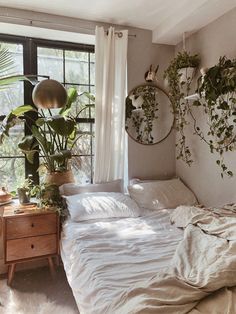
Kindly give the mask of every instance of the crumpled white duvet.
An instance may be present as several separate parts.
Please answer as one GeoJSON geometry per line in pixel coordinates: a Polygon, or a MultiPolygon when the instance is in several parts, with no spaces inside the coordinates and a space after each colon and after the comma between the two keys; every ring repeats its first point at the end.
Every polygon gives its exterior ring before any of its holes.
{"type": "Polygon", "coordinates": [[[155,276],[157,272],[168,266],[172,258],[176,248],[183,235],[183,232],[170,224],[168,210],[160,210],[146,216],[137,218],[106,219],[97,221],[93,220],[85,222],[77,223],[70,220],[66,221],[63,227],[61,242],[61,254],[69,283],[71,287],[81,314],[115,313],[111,305],[116,306],[119,302],[123,293],[138,284],[151,279],[155,276]]]}
{"type": "Polygon", "coordinates": [[[122,314],[140,313],[145,314],[182,314],[186,313],[199,314],[232,314],[236,313],[236,217],[234,212],[225,214],[225,210],[207,210],[194,207],[182,206],[171,212],[172,227],[168,222],[169,218],[166,211],[162,211],[143,217],[79,224],[65,223],[62,241],[62,256],[68,278],[78,305],[81,314],[97,313],[122,314]],[[184,236],[179,229],[177,231],[176,226],[184,228],[184,236]]]}
{"type": "Polygon", "coordinates": [[[151,279],[132,287],[121,296],[119,302],[114,302],[111,306],[113,313],[132,313],[179,314],[190,313],[195,314],[199,313],[206,314],[236,314],[236,214],[233,212],[217,209],[202,209],[194,207],[180,206],[171,215],[171,220],[176,226],[184,228],[184,236],[177,248],[169,267],[159,272],[151,279]]]}

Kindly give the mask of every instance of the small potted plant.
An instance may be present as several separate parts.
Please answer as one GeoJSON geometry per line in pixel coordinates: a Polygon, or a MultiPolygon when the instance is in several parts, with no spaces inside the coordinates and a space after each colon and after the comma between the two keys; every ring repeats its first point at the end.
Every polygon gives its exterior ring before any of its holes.
{"type": "Polygon", "coordinates": [[[25,204],[30,203],[31,194],[33,197],[32,191],[34,186],[33,182],[32,177],[30,174],[24,181],[22,186],[17,188],[17,192],[20,204],[25,204]]]}
{"type": "Polygon", "coordinates": [[[168,81],[169,83],[169,81],[174,79],[177,83],[185,82],[191,80],[193,78],[195,70],[199,65],[200,63],[200,59],[199,55],[195,54],[196,55],[191,55],[186,51],[185,50],[181,52],[178,52],[177,56],[172,60],[169,66],[165,72],[165,75],[168,81]]]}

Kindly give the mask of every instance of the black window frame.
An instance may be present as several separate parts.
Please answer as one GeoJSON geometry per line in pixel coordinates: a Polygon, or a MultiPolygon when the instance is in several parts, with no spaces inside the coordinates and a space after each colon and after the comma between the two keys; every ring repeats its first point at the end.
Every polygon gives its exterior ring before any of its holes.
{"type": "MultiPolygon", "coordinates": [[[[21,44],[23,47],[23,74],[25,75],[29,74],[36,75],[38,74],[37,57],[38,57],[37,52],[38,47],[59,49],[63,49],[63,71],[64,75],[62,85],[68,85],[81,86],[85,85],[89,87],[89,92],[91,92],[90,88],[95,86],[94,84],[90,84],[90,53],[94,53],[95,50],[94,45],[83,44],[53,40],[29,37],[18,36],[12,35],[0,34],[0,42],[4,42],[16,44],[21,44]],[[71,83],[65,82],[65,50],[69,50],[85,52],[89,52],[89,84],[81,84],[71,83]]],[[[33,175],[33,179],[35,184],[39,184],[39,175],[37,171],[39,164],[39,155],[36,155],[35,161],[32,165],[25,157],[25,177],[26,177],[30,174],[33,175]]],[[[29,82],[25,81],[24,84],[24,103],[33,105],[32,96],[33,86],[29,82]]],[[[37,119],[37,113],[30,112],[26,114],[30,117],[27,122],[24,126],[25,135],[31,134],[30,127],[33,120],[37,119]]],[[[87,156],[90,157],[91,167],[91,171],[90,182],[93,183],[93,170],[92,135],[90,141],[91,149],[91,154],[87,155],[81,154],[79,156],[83,157],[87,156]]],[[[77,123],[90,123],[90,133],[92,134],[92,126],[95,122],[95,119],[90,117],[91,118],[77,118],[77,123]]],[[[0,115],[0,122],[4,120],[5,115],[0,115]]],[[[24,157],[16,157],[19,158],[24,158],[24,157]]]]}

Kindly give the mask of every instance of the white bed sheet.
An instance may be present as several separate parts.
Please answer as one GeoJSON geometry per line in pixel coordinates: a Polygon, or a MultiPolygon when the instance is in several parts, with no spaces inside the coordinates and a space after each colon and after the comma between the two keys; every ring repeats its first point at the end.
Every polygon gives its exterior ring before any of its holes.
{"type": "Polygon", "coordinates": [[[141,281],[145,281],[151,278],[160,270],[168,265],[183,234],[182,230],[178,229],[170,223],[168,210],[160,210],[137,218],[128,218],[100,220],[92,220],[85,222],[73,222],[69,219],[64,223],[61,241],[61,254],[68,280],[71,287],[79,309],[81,314],[115,313],[111,309],[107,310],[114,301],[119,299],[121,294],[132,285],[141,281]]]}

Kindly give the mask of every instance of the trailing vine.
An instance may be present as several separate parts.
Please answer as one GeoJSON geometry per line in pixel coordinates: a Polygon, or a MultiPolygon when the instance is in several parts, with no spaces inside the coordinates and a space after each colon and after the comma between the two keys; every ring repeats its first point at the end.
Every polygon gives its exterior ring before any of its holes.
{"type": "Polygon", "coordinates": [[[198,55],[191,55],[185,51],[178,53],[176,57],[172,60],[168,68],[164,73],[164,78],[166,78],[168,82],[169,86],[169,95],[171,102],[173,106],[173,112],[175,116],[175,127],[179,134],[180,138],[176,144],[177,152],[176,159],[181,159],[185,162],[190,166],[193,161],[189,147],[186,143],[186,137],[184,133],[186,125],[188,125],[187,116],[190,110],[189,101],[185,99],[185,96],[188,96],[191,88],[192,78],[193,80],[192,74],[189,74],[188,69],[184,70],[185,72],[185,80],[182,80],[182,74],[178,71],[183,68],[195,68],[200,64],[200,59],[198,55]]]}
{"type": "MultiPolygon", "coordinates": [[[[224,161],[224,153],[235,150],[236,146],[236,59],[231,60],[224,57],[220,57],[219,62],[214,66],[210,68],[201,76],[197,79],[197,92],[200,98],[191,103],[185,97],[189,95],[192,81],[192,77],[187,75],[186,81],[182,81],[179,71],[179,64],[184,64],[182,58],[195,59],[195,66],[199,64],[199,58],[197,55],[191,56],[185,52],[178,54],[176,58],[172,60],[164,75],[168,80],[170,92],[170,98],[173,105],[177,131],[179,132],[180,138],[176,145],[177,147],[177,159],[183,159],[189,166],[193,162],[190,150],[186,143],[185,128],[188,123],[187,115],[191,117],[193,122],[194,134],[198,135],[210,148],[210,152],[219,154],[219,158],[215,162],[220,166],[222,178],[226,174],[231,177],[233,173],[226,165],[224,161]],[[198,110],[202,110],[207,119],[207,132],[203,132],[198,125],[193,108],[194,107],[198,110]]],[[[190,65],[190,62],[185,64],[190,65]]]]}
{"type": "Polygon", "coordinates": [[[207,135],[206,137],[197,125],[196,120],[192,113],[190,114],[194,120],[194,125],[195,133],[209,146],[211,153],[215,152],[219,154],[219,158],[216,162],[221,168],[221,177],[225,174],[232,176],[233,174],[224,163],[224,153],[226,152],[235,150],[236,138],[236,59],[232,60],[228,59],[225,57],[220,57],[218,64],[210,68],[206,73],[206,74],[198,79],[198,86],[197,91],[200,96],[200,100],[194,101],[193,106],[202,107],[208,119],[207,123],[208,129],[207,135]]]}
{"type": "MultiPolygon", "coordinates": [[[[157,121],[158,117],[159,104],[158,103],[158,94],[157,89],[155,85],[140,85],[132,90],[131,94],[126,99],[126,121],[131,118],[132,125],[136,132],[136,140],[141,143],[150,144],[154,144],[154,138],[152,133],[153,129],[153,125],[154,121],[157,121]],[[138,99],[140,103],[140,107],[135,107],[134,104],[138,99]]],[[[126,130],[128,127],[126,123],[126,130]]]]}

